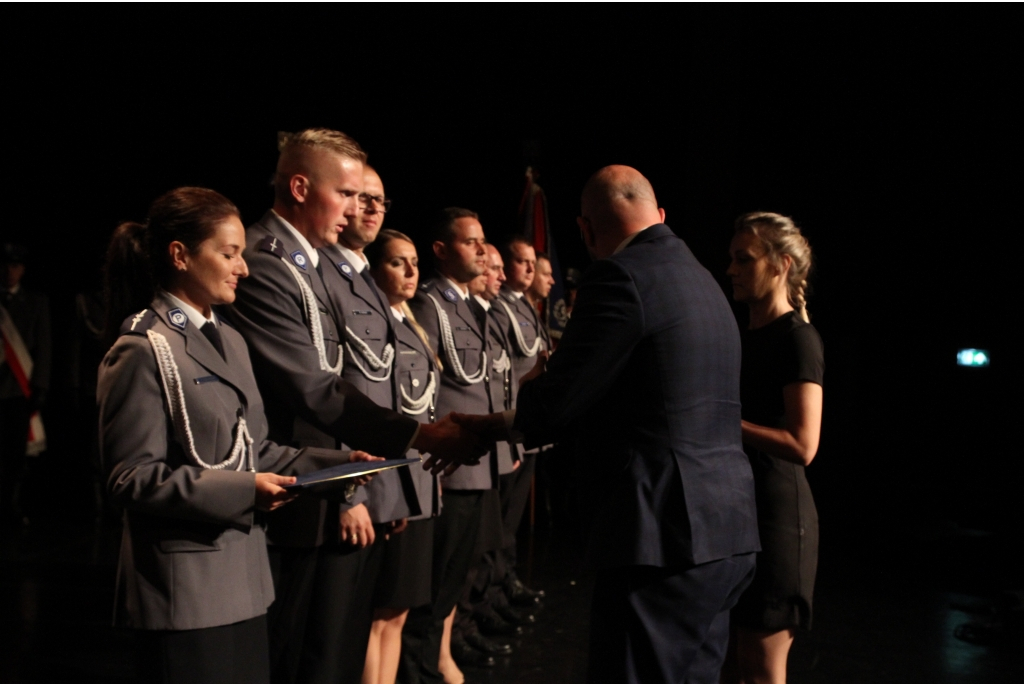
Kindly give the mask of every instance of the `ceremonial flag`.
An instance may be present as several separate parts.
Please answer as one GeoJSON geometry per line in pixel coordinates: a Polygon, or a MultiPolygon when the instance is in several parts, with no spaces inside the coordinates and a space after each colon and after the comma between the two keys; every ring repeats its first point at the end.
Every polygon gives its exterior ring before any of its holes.
{"type": "Polygon", "coordinates": [[[568,321],[563,278],[551,232],[546,197],[543,191],[535,181],[536,176],[531,166],[526,168],[526,182],[519,208],[519,225],[520,235],[533,244],[535,251],[547,253],[551,264],[554,284],[539,313],[545,321],[552,339],[559,339],[568,321]]]}

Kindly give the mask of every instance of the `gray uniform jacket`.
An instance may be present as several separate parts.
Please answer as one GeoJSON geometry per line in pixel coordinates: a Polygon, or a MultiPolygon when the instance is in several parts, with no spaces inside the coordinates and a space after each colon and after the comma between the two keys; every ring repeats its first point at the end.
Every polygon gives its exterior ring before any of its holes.
{"type": "MultiPolygon", "coordinates": [[[[395,354],[394,318],[391,314],[386,297],[372,281],[368,281],[358,270],[358,265],[350,264],[345,256],[334,247],[319,249],[327,294],[345,321],[342,337],[344,341],[344,362],[342,377],[370,399],[382,407],[397,410],[397,390],[393,357],[386,366],[374,368],[374,364],[383,361],[384,351],[389,345],[395,354]],[[367,349],[363,350],[352,338],[360,339],[367,349]]],[[[383,523],[421,514],[408,467],[378,473],[367,487],[361,489],[366,495],[365,503],[373,523],[383,523]]]]}
{"type": "MultiPolygon", "coordinates": [[[[401,396],[408,398],[403,403],[403,412],[422,423],[433,423],[437,417],[436,408],[442,379],[432,355],[407,322],[394,322],[397,342],[394,372],[401,396]],[[423,411],[410,410],[409,405],[422,401],[431,384],[431,373],[435,382],[431,399],[423,411]]],[[[439,486],[439,476],[434,476],[417,465],[413,465],[408,472],[414,487],[420,514],[411,518],[421,519],[439,515],[441,510],[441,502],[439,486]]],[[[418,451],[410,450],[408,457],[423,457],[418,451]]]]}
{"type": "Polygon", "coordinates": [[[253,443],[257,471],[297,475],[348,461],[348,453],[314,448],[299,450],[269,442],[263,402],[255,381],[245,343],[237,332],[221,323],[224,358],[175,306],[159,296],[150,309],[128,320],[100,366],[98,384],[100,449],[111,498],[125,510],[123,536],[116,585],[115,624],[124,627],[160,630],[186,630],[229,624],[264,614],[274,595],[261,516],[255,510],[255,472],[207,469],[196,463],[188,454],[169,414],[163,383],[147,330],[162,334],[168,342],[177,367],[196,453],[207,465],[222,462],[233,449],[239,416],[244,417],[253,443]]]}
{"type": "MultiPolygon", "coordinates": [[[[499,298],[509,309],[515,318],[506,330],[511,347],[509,354],[512,358],[513,376],[513,390],[518,387],[519,380],[536,365],[537,353],[528,356],[522,348],[512,326],[518,327],[527,348],[533,347],[538,336],[542,339],[539,350],[551,350],[546,329],[542,326],[537,312],[525,297],[516,297],[509,288],[503,287],[499,294],[499,298]]],[[[507,317],[506,308],[496,301],[493,306],[507,317]]]]}
{"type": "MultiPolygon", "coordinates": [[[[489,364],[492,372],[488,386],[492,409],[496,412],[514,408],[512,356],[513,352],[506,332],[509,325],[509,319],[503,308],[494,301],[486,314],[489,364]]],[[[496,445],[497,466],[499,475],[504,475],[514,471],[514,464],[519,458],[516,447],[505,441],[498,441],[496,445]]]]}
{"type": "MultiPolygon", "coordinates": [[[[415,421],[379,406],[334,372],[322,369],[319,354],[312,338],[306,304],[289,262],[315,296],[328,365],[336,366],[345,319],[328,298],[322,279],[294,236],[274,213],[270,212],[247,230],[245,257],[251,275],[238,283],[236,302],[225,312],[247,342],[257,380],[265,399],[270,438],[282,444],[336,448],[341,442],[380,457],[399,458],[404,455],[419,425],[415,421]]],[[[337,534],[337,516],[326,517],[327,503],[311,498],[276,511],[268,517],[268,537],[273,545],[312,547],[337,534]]],[[[321,269],[334,267],[321,263],[321,269]]]]}
{"type": "MultiPolygon", "coordinates": [[[[486,341],[477,319],[469,305],[444,277],[439,276],[422,282],[415,297],[408,302],[410,308],[425,331],[428,339],[438,354],[444,366],[436,415],[442,418],[451,412],[478,414],[489,413],[493,410],[489,391],[491,355],[487,354],[487,368],[481,368],[481,352],[487,352],[486,341]],[[446,347],[444,331],[435,301],[445,314],[449,323],[450,347],[446,347]],[[451,355],[456,359],[468,378],[481,377],[480,382],[468,383],[457,375],[451,355]]],[[[462,466],[443,481],[444,488],[456,490],[496,489],[498,485],[497,461],[493,450],[476,465],[462,466]]]]}

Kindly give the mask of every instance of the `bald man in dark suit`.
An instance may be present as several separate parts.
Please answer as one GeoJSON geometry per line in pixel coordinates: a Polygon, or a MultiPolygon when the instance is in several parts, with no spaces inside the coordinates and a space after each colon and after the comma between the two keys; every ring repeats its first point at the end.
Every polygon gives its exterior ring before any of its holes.
{"type": "MultiPolygon", "coordinates": [[[[715,280],[666,224],[649,182],[633,168],[612,165],[597,172],[584,188],[579,228],[594,261],[581,282],[573,315],[544,373],[520,386],[511,433],[522,435],[527,446],[566,440],[576,445],[578,478],[591,506],[587,561],[596,574],[588,682],[717,682],[728,639],[728,612],[753,576],[755,552],[759,550],[752,473],[741,446],[739,389],[740,345],[738,330],[729,306],[715,280]]],[[[455,417],[477,432],[500,435],[504,417],[455,417]]]]}

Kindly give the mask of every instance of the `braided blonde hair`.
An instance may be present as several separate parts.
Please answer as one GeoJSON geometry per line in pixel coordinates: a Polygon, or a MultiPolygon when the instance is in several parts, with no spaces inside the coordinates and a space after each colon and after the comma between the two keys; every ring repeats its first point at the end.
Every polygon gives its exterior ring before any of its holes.
{"type": "Polygon", "coordinates": [[[789,255],[792,261],[787,280],[789,302],[798,312],[805,322],[811,321],[805,305],[808,286],[807,280],[812,264],[812,254],[810,245],[790,217],[770,212],[753,212],[740,216],[735,222],[735,233],[749,232],[760,239],[770,263],[782,273],[782,255],[789,255]]]}

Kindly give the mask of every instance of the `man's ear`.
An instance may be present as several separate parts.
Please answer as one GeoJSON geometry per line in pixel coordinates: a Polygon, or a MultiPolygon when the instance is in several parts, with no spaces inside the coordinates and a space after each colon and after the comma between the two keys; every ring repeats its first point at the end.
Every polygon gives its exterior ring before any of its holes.
{"type": "Polygon", "coordinates": [[[435,256],[439,261],[445,261],[447,256],[447,248],[446,244],[442,241],[436,241],[432,244],[432,248],[435,256]]]}
{"type": "Polygon", "coordinates": [[[664,208],[660,208],[659,206],[658,211],[660,215],[660,223],[665,223],[666,215],[664,208]]]}
{"type": "Polygon", "coordinates": [[[294,174],[289,181],[289,187],[292,198],[295,202],[300,204],[304,203],[310,193],[311,187],[310,179],[306,176],[299,174],[294,174]]]}
{"type": "Polygon", "coordinates": [[[595,243],[593,231],[589,219],[582,217],[577,217],[577,223],[580,230],[582,240],[586,246],[591,248],[595,247],[595,243]]]}

